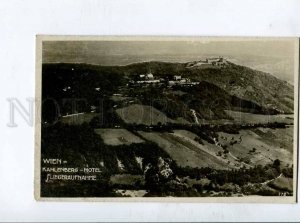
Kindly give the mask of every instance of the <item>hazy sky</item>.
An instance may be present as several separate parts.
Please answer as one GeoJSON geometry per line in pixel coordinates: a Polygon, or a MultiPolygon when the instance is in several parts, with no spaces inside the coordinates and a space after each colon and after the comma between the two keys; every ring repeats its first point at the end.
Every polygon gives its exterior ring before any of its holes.
{"type": "Polygon", "coordinates": [[[137,62],[148,61],[154,61],[185,62],[197,60],[209,56],[223,56],[231,60],[236,63],[249,66],[256,69],[268,72],[282,79],[293,83],[294,60],[294,41],[289,39],[279,39],[275,40],[258,40],[236,41],[140,41],[49,41],[43,42],[43,63],[61,62],[74,63],[87,63],[105,65],[124,65],[137,62]]]}

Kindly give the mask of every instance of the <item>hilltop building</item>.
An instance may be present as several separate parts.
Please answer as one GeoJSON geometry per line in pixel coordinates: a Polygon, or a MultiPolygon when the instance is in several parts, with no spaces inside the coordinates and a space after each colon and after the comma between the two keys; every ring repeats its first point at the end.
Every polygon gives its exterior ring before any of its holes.
{"type": "Polygon", "coordinates": [[[207,59],[208,63],[214,66],[220,66],[225,65],[225,59],[223,57],[219,57],[217,58],[209,58],[207,59]]]}
{"type": "Polygon", "coordinates": [[[218,67],[222,67],[226,65],[227,64],[227,60],[225,58],[221,57],[214,57],[210,58],[202,59],[201,60],[188,63],[188,68],[199,67],[205,68],[208,67],[214,66],[218,67]]]}
{"type": "Polygon", "coordinates": [[[190,86],[193,86],[199,84],[199,82],[190,82],[192,81],[188,78],[183,78],[179,75],[174,75],[173,78],[173,80],[168,81],[168,85],[170,86],[175,85],[190,86]]]}
{"type": "Polygon", "coordinates": [[[151,72],[147,74],[146,75],[146,79],[151,80],[155,79],[154,78],[154,76],[151,72]]]}
{"type": "Polygon", "coordinates": [[[132,86],[151,85],[149,84],[153,85],[166,84],[170,86],[178,85],[187,86],[193,86],[199,84],[199,82],[193,82],[188,78],[182,78],[182,76],[180,75],[170,75],[168,81],[163,78],[156,78],[151,72],[147,74],[144,74],[136,75],[134,79],[129,81],[129,85],[132,86]]]}
{"type": "Polygon", "coordinates": [[[160,79],[155,79],[154,75],[150,72],[151,73],[143,74],[138,75],[138,78],[134,81],[130,81],[130,83],[135,84],[133,83],[142,84],[151,84],[160,83],[160,79]]]}
{"type": "Polygon", "coordinates": [[[173,80],[174,78],[174,82],[175,81],[181,80],[181,75],[174,75],[173,80]]]}

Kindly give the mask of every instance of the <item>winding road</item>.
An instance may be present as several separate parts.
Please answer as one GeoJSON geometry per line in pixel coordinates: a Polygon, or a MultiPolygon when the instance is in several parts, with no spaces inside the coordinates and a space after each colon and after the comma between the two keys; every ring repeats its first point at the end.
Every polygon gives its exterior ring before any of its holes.
{"type": "Polygon", "coordinates": [[[196,124],[199,124],[198,118],[196,114],[196,111],[194,109],[190,109],[190,111],[191,111],[194,118],[196,124]]]}

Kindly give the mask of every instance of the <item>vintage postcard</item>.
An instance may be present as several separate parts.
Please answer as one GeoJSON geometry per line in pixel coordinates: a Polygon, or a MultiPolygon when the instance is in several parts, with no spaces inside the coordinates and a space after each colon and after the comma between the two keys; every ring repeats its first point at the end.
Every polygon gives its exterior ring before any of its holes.
{"type": "Polygon", "coordinates": [[[297,188],[298,104],[299,38],[293,38],[150,37],[77,36],[37,36],[36,81],[36,97],[38,102],[36,106],[35,153],[35,196],[38,201],[134,201],[201,202],[254,202],[291,203],[296,202],[297,188]]]}

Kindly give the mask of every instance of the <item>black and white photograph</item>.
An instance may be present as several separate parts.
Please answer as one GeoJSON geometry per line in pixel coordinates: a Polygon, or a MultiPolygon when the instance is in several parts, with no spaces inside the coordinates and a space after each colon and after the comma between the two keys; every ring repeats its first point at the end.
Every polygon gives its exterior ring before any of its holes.
{"type": "Polygon", "coordinates": [[[299,185],[299,145],[300,1],[294,0],[138,0],[49,0],[43,1],[2,0],[0,6],[0,146],[0,222],[300,222],[299,185]]]}
{"type": "Polygon", "coordinates": [[[115,199],[127,201],[156,199],[170,201],[178,198],[201,202],[220,199],[224,202],[271,202],[296,202],[296,159],[297,109],[298,67],[299,39],[292,38],[152,37],[117,37],[37,36],[37,53],[36,96],[41,98],[40,106],[36,106],[36,127],[35,194],[37,200],[57,199],[115,199]]]}

